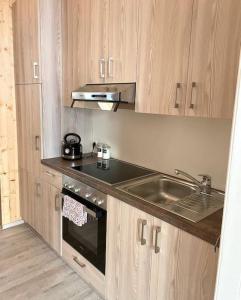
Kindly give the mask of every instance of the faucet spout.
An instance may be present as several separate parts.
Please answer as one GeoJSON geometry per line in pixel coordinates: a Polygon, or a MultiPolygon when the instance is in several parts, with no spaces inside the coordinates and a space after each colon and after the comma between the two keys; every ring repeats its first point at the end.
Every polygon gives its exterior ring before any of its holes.
{"type": "Polygon", "coordinates": [[[200,188],[201,193],[207,194],[211,194],[211,176],[207,175],[198,175],[203,177],[201,182],[194,178],[194,177],[187,173],[178,169],[175,169],[175,174],[177,175],[181,175],[185,177],[191,181],[195,184],[200,188]]]}

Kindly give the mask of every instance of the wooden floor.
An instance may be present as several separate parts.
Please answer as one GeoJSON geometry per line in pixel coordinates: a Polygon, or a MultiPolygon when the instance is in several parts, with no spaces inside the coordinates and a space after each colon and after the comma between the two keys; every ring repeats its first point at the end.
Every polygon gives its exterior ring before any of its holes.
{"type": "Polygon", "coordinates": [[[64,261],[41,240],[30,228],[25,225],[22,225],[0,232],[0,300],[14,300],[43,299],[60,300],[65,299],[72,300],[97,300],[101,299],[83,280],[66,265],[64,261]]]}

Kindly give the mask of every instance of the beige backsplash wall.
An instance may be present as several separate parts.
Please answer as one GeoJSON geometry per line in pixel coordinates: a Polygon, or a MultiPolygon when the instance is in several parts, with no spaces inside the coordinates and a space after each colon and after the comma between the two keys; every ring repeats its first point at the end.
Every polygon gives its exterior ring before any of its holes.
{"type": "Polygon", "coordinates": [[[112,156],[121,159],[173,175],[175,167],[184,170],[195,176],[199,174],[211,174],[213,181],[213,185],[217,188],[224,189],[225,186],[231,128],[232,122],[228,120],[174,117],[143,114],[139,114],[129,111],[119,111],[116,113],[110,112],[92,111],[93,133],[93,140],[108,143],[112,148],[112,156]]]}

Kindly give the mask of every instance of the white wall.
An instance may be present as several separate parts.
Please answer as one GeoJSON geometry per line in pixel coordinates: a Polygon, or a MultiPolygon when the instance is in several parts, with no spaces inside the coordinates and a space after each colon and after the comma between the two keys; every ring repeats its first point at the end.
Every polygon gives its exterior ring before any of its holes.
{"type": "Polygon", "coordinates": [[[225,186],[230,138],[232,122],[228,120],[175,117],[144,114],[140,114],[129,111],[120,110],[116,113],[93,110],[86,110],[65,108],[63,122],[63,134],[72,131],[81,135],[84,152],[92,151],[92,141],[108,143],[112,148],[112,156],[121,159],[160,171],[169,174],[174,175],[174,169],[177,168],[190,172],[194,176],[205,173],[210,174],[213,179],[213,186],[224,190],[225,186]]]}
{"type": "Polygon", "coordinates": [[[110,112],[92,111],[93,123],[93,140],[108,143],[112,148],[112,156],[166,173],[174,175],[174,169],[178,168],[189,172],[195,176],[199,174],[207,173],[211,175],[213,179],[213,185],[217,188],[224,189],[225,185],[227,168],[230,137],[232,124],[230,120],[213,120],[209,119],[176,117],[141,114],[135,113],[131,111],[120,111],[116,113],[110,112]]]}

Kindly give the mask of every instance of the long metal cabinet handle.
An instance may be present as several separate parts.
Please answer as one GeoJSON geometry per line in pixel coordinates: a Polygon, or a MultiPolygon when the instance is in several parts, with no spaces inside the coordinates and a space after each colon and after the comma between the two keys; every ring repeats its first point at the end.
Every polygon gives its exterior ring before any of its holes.
{"type": "Polygon", "coordinates": [[[58,192],[55,196],[55,211],[60,211],[60,195],[58,192]]]}
{"type": "Polygon", "coordinates": [[[35,136],[35,150],[38,151],[40,150],[40,136],[35,136]]]}
{"type": "Polygon", "coordinates": [[[109,78],[113,78],[113,63],[114,61],[112,57],[110,57],[108,61],[108,76],[109,78]]]}
{"type": "Polygon", "coordinates": [[[160,252],[160,247],[158,245],[158,235],[161,231],[161,227],[158,226],[154,228],[155,234],[154,232],[155,237],[154,250],[154,251],[156,254],[160,252]]]}
{"type": "Polygon", "coordinates": [[[147,224],[147,221],[145,220],[139,219],[138,222],[141,226],[140,233],[140,239],[141,245],[145,245],[146,243],[146,239],[144,237],[144,228],[147,224]]]}
{"type": "Polygon", "coordinates": [[[36,191],[36,197],[39,198],[41,197],[41,184],[39,183],[35,183],[36,191]]]}
{"type": "Polygon", "coordinates": [[[177,83],[176,85],[176,89],[175,102],[174,106],[175,108],[179,108],[180,105],[178,101],[178,92],[181,88],[181,83],[177,83]]]}
{"type": "Polygon", "coordinates": [[[105,78],[105,58],[104,60],[103,58],[99,60],[100,74],[100,78],[105,78]]]}
{"type": "Polygon", "coordinates": [[[34,79],[38,79],[39,77],[39,64],[36,62],[34,62],[33,65],[33,77],[34,79]]]}
{"type": "Polygon", "coordinates": [[[196,82],[192,82],[191,95],[191,100],[189,108],[192,109],[194,109],[193,96],[193,92],[194,88],[198,87],[197,86],[197,83],[196,82]]]}
{"type": "Polygon", "coordinates": [[[75,255],[73,258],[73,261],[77,263],[81,268],[85,268],[87,266],[85,264],[81,263],[77,257],[75,255]]]}

